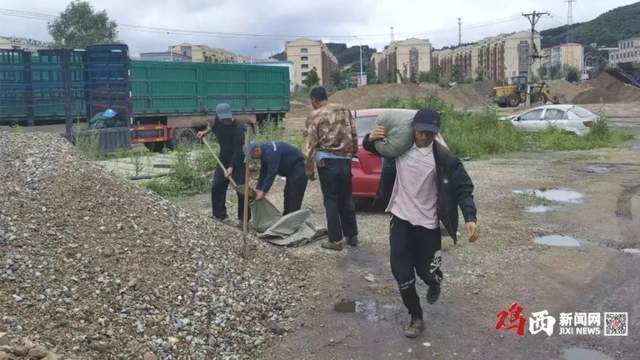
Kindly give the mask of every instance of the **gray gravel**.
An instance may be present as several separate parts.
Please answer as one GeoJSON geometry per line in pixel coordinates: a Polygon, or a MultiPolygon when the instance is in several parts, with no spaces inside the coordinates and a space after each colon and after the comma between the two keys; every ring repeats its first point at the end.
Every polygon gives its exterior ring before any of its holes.
{"type": "Polygon", "coordinates": [[[295,259],[256,241],[247,261],[238,257],[242,233],[205,217],[179,209],[169,202],[125,180],[118,179],[80,158],[73,148],[55,134],[4,134],[0,138],[0,228],[0,333],[6,332],[8,341],[15,345],[27,339],[67,358],[98,359],[128,359],[132,358],[159,359],[242,359],[255,358],[263,347],[292,328],[293,315],[303,299],[305,273],[295,259]]]}

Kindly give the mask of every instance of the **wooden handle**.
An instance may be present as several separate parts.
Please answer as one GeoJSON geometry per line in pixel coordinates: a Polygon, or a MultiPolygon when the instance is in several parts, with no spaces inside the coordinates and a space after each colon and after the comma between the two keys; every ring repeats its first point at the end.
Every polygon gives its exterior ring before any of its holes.
{"type": "MultiPolygon", "coordinates": [[[[207,147],[213,156],[217,163],[224,172],[226,172],[226,170],[218,157],[215,153],[215,152],[211,147],[207,140],[203,136],[202,140],[203,142],[207,147]]],[[[229,176],[229,180],[233,187],[236,188],[238,187],[237,183],[235,182],[231,176],[229,176]]]]}

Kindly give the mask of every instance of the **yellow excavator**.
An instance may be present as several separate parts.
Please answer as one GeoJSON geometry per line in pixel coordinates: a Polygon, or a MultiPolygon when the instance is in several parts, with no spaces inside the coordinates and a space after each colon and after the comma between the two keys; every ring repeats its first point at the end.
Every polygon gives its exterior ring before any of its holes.
{"type": "MultiPolygon", "coordinates": [[[[527,88],[529,84],[526,76],[511,77],[511,85],[497,87],[493,88],[493,100],[501,107],[516,107],[520,104],[526,102],[527,88]]],[[[549,102],[556,104],[562,103],[557,96],[551,96],[548,85],[543,81],[531,85],[530,99],[532,104],[539,103],[545,104],[549,102]]]]}

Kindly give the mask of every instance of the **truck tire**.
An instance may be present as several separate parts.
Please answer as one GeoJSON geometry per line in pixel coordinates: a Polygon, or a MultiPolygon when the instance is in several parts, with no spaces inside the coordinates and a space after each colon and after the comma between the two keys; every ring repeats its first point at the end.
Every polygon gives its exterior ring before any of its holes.
{"type": "Polygon", "coordinates": [[[518,95],[516,94],[512,94],[514,95],[509,96],[507,101],[508,101],[509,108],[510,107],[517,107],[520,103],[520,99],[518,95]]]}
{"type": "Polygon", "coordinates": [[[150,151],[156,153],[160,153],[164,149],[165,143],[163,142],[148,142],[143,145],[150,151]]]}
{"type": "Polygon", "coordinates": [[[179,147],[190,147],[194,145],[198,142],[197,133],[196,129],[190,128],[176,128],[173,132],[173,136],[170,141],[170,148],[175,149],[179,147]]]}

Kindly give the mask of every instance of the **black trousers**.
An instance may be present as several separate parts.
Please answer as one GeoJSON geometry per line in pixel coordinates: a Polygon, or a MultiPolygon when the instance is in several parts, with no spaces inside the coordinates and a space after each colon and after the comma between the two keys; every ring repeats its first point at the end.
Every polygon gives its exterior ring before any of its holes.
{"type": "Polygon", "coordinates": [[[351,159],[325,159],[318,162],[317,167],[325,208],[329,240],[333,242],[341,241],[345,237],[357,236],[358,232],[354,205],[352,197],[352,184],[351,159]]]}
{"type": "Polygon", "coordinates": [[[393,215],[390,226],[390,261],[392,273],[398,283],[402,299],[412,318],[422,319],[422,310],[415,286],[416,274],[429,286],[439,285],[444,277],[440,268],[441,264],[441,234],[439,229],[432,230],[419,226],[415,226],[393,215]]]}
{"type": "MultiPolygon", "coordinates": [[[[222,220],[227,218],[226,197],[227,191],[229,184],[229,180],[225,178],[223,170],[218,165],[214,172],[211,194],[212,212],[214,217],[222,220]]],[[[234,167],[232,177],[238,186],[245,183],[245,171],[244,164],[234,167]]],[[[238,201],[237,216],[239,220],[243,219],[244,196],[238,193],[238,201]]]]}
{"type": "Polygon", "coordinates": [[[308,181],[305,173],[304,162],[300,162],[286,179],[284,191],[284,208],[283,215],[285,215],[300,210],[301,208],[308,181]]]}

